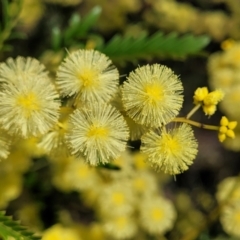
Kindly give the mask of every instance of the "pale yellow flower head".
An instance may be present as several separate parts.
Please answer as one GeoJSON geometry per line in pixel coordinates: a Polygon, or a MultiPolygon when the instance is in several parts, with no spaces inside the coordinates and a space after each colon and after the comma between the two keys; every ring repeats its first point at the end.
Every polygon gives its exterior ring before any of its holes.
{"type": "Polygon", "coordinates": [[[102,217],[113,217],[118,216],[122,214],[132,214],[135,208],[135,203],[136,199],[133,190],[132,186],[130,181],[124,180],[122,180],[118,182],[114,182],[105,186],[100,193],[99,200],[98,198],[99,208],[102,217]]]}
{"type": "Polygon", "coordinates": [[[140,211],[140,223],[144,230],[151,234],[163,234],[165,233],[173,227],[176,217],[176,212],[174,208],[172,203],[168,200],[164,198],[159,196],[160,197],[154,197],[144,198],[144,199],[141,204],[139,211],[140,211]]]}
{"type": "Polygon", "coordinates": [[[34,79],[37,78],[46,78],[48,75],[44,65],[42,64],[36,59],[28,57],[27,58],[21,57],[20,56],[15,59],[11,58],[9,58],[4,62],[0,64],[0,82],[3,83],[18,83],[19,79],[24,79],[25,77],[34,79]]]}
{"type": "Polygon", "coordinates": [[[105,102],[110,100],[114,95],[117,91],[118,87],[119,75],[118,70],[113,66],[111,61],[108,57],[101,53],[97,51],[91,50],[78,50],[70,54],[61,64],[57,72],[57,76],[56,83],[61,95],[64,96],[74,96],[76,99],[76,101],[91,101],[89,102],[103,101],[105,102]]]}
{"type": "Polygon", "coordinates": [[[164,66],[157,64],[152,65],[147,65],[136,69],[135,71],[131,72],[128,78],[124,83],[122,90],[122,96],[123,104],[128,116],[138,123],[144,125],[152,127],[158,127],[171,121],[179,112],[182,106],[183,101],[183,97],[182,93],[183,89],[182,83],[172,70],[164,66]]]}
{"type": "Polygon", "coordinates": [[[31,59],[23,59],[17,58],[15,62],[11,59],[9,61],[13,69],[11,73],[8,77],[3,79],[10,81],[4,83],[0,92],[0,123],[3,129],[5,129],[8,133],[25,138],[36,136],[46,133],[57,121],[59,114],[60,101],[58,100],[59,96],[54,86],[46,75],[38,61],[31,59]],[[37,68],[39,68],[35,74],[34,71],[37,68]],[[26,67],[26,73],[24,70],[26,67]],[[11,78],[15,76],[15,79],[11,78]]]}
{"type": "Polygon", "coordinates": [[[66,167],[64,177],[67,182],[71,185],[72,189],[77,191],[90,190],[96,186],[97,183],[98,185],[100,181],[96,171],[96,168],[90,166],[85,161],[84,163],[84,159],[75,159],[69,163],[66,167]]]}
{"type": "MultiPolygon", "coordinates": [[[[22,187],[23,179],[22,175],[14,171],[10,171],[6,172],[0,171],[1,176],[0,193],[1,191],[0,200],[0,208],[3,209],[7,207],[9,202],[15,199],[20,195],[22,191],[22,187]]],[[[0,167],[2,167],[2,164],[0,164],[0,167]]],[[[7,167],[11,168],[10,166],[7,167]]],[[[8,160],[3,160],[6,161],[8,160]]]]}
{"type": "Polygon", "coordinates": [[[115,108],[110,105],[96,103],[81,110],[79,109],[75,110],[70,116],[69,125],[69,132],[65,135],[70,148],[72,149],[72,154],[83,155],[87,162],[93,165],[105,164],[115,159],[120,156],[121,152],[125,151],[126,147],[126,143],[129,137],[129,131],[127,125],[125,121],[121,115],[115,108]]]}
{"type": "Polygon", "coordinates": [[[56,224],[46,230],[44,232],[42,236],[42,240],[80,240],[82,239],[79,235],[76,229],[69,227],[65,227],[59,224],[56,224]]]}
{"type": "Polygon", "coordinates": [[[238,85],[232,85],[231,89],[229,89],[225,96],[223,101],[222,101],[220,106],[222,111],[228,116],[231,116],[231,118],[240,119],[240,110],[239,106],[240,100],[240,80],[238,85]]]}
{"type": "Polygon", "coordinates": [[[152,195],[158,192],[158,181],[155,175],[150,171],[144,170],[146,171],[136,171],[131,180],[131,183],[134,191],[137,195],[141,197],[146,196],[152,195]]]}
{"type": "Polygon", "coordinates": [[[239,240],[240,236],[240,227],[239,229],[240,223],[240,203],[239,201],[237,202],[231,203],[227,205],[225,205],[221,212],[220,217],[220,221],[225,232],[226,232],[230,235],[238,238],[239,240]]]}
{"type": "Polygon", "coordinates": [[[148,155],[147,161],[154,167],[158,170],[161,170],[165,173],[173,175],[178,174],[188,169],[193,162],[196,156],[198,151],[197,149],[198,145],[196,140],[194,136],[192,128],[187,124],[184,123],[178,127],[168,130],[165,128],[163,128],[159,135],[156,131],[151,131],[146,134],[142,137],[142,143],[141,150],[148,155]]]}
{"type": "Polygon", "coordinates": [[[105,221],[103,224],[103,228],[105,231],[110,237],[111,240],[112,238],[117,240],[133,238],[137,232],[137,228],[136,219],[134,219],[131,215],[121,214],[123,215],[119,215],[109,218],[105,219],[105,221]]]}
{"type": "Polygon", "coordinates": [[[216,197],[218,201],[220,204],[227,201],[232,202],[239,202],[240,200],[240,178],[238,177],[229,177],[224,179],[218,184],[217,189],[216,197]]]}

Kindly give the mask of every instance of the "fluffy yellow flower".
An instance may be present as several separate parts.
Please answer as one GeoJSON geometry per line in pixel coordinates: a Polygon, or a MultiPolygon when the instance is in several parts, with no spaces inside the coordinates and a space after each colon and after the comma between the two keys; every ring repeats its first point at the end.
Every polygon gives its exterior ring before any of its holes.
{"type": "Polygon", "coordinates": [[[182,84],[177,76],[173,72],[173,71],[165,66],[157,64],[151,65],[153,66],[148,65],[141,67],[130,73],[127,81],[125,81],[122,90],[122,98],[124,107],[129,117],[138,123],[144,125],[154,127],[158,127],[171,121],[179,112],[182,106],[183,100],[182,92],[183,88],[182,84]]]}
{"type": "Polygon", "coordinates": [[[42,238],[42,240],[81,240],[81,238],[78,233],[76,229],[69,227],[63,227],[63,226],[59,224],[56,224],[54,225],[48,229],[44,231],[42,238]]]}
{"type": "Polygon", "coordinates": [[[217,189],[216,197],[218,201],[220,204],[226,201],[233,202],[239,202],[240,200],[240,178],[238,177],[228,177],[224,179],[218,184],[217,189]]]}
{"type": "Polygon", "coordinates": [[[197,148],[198,144],[194,136],[192,128],[187,124],[184,123],[178,127],[168,130],[164,127],[159,135],[156,131],[151,131],[146,134],[142,137],[142,143],[141,150],[148,155],[147,161],[158,170],[159,169],[168,174],[174,175],[182,172],[188,169],[188,166],[192,164],[198,152],[197,148]]]}
{"type": "MultiPolygon", "coordinates": [[[[4,172],[5,171],[0,171],[1,176],[0,187],[0,193],[1,191],[0,200],[0,208],[3,209],[7,207],[9,202],[15,199],[19,196],[22,191],[22,187],[23,181],[22,175],[14,171],[4,172]]],[[[7,166],[10,168],[12,168],[12,166],[7,166]]],[[[2,167],[2,164],[0,164],[0,167],[2,167]]]]}
{"type": "Polygon", "coordinates": [[[6,62],[0,64],[0,82],[3,83],[18,83],[18,81],[26,77],[29,78],[35,79],[36,78],[46,78],[48,74],[45,69],[44,65],[42,64],[36,59],[28,57],[27,58],[21,57],[17,57],[16,59],[10,58],[7,59],[6,62]]]}
{"type": "Polygon", "coordinates": [[[124,214],[132,214],[135,208],[136,199],[134,193],[131,182],[126,180],[119,182],[115,182],[104,187],[100,193],[99,200],[98,198],[99,209],[102,216],[106,218],[118,216],[124,214]]]}
{"type": "Polygon", "coordinates": [[[239,229],[240,223],[240,204],[239,202],[235,202],[224,206],[220,215],[220,221],[222,225],[224,230],[230,235],[234,236],[238,238],[240,237],[240,227],[239,229]]]}
{"type": "Polygon", "coordinates": [[[103,222],[103,227],[105,231],[110,237],[117,240],[118,239],[126,239],[133,238],[137,232],[137,226],[136,221],[132,216],[124,215],[126,214],[123,215],[115,216],[105,220],[104,224],[103,222]]]}
{"type": "Polygon", "coordinates": [[[121,152],[125,151],[126,146],[126,142],[129,137],[129,133],[127,125],[123,117],[115,108],[110,105],[96,103],[96,104],[87,107],[80,110],[80,109],[75,110],[71,116],[70,114],[69,126],[69,130],[66,136],[67,141],[69,145],[72,150],[72,154],[81,155],[81,154],[85,157],[86,161],[92,165],[104,164],[109,162],[115,159],[120,156],[121,152]]]}
{"type": "Polygon", "coordinates": [[[157,180],[156,176],[149,171],[145,170],[146,171],[138,171],[134,172],[133,176],[131,180],[132,186],[137,195],[141,197],[143,196],[147,196],[152,195],[158,192],[158,187],[157,180]]]}
{"type": "Polygon", "coordinates": [[[164,233],[172,228],[176,218],[176,213],[172,203],[168,200],[162,197],[152,197],[150,198],[144,198],[143,202],[141,203],[140,210],[140,223],[142,226],[148,233],[153,234],[164,234],[164,233]]]}
{"type": "Polygon", "coordinates": [[[84,159],[75,159],[69,163],[65,168],[65,172],[64,177],[67,182],[71,185],[72,189],[77,191],[90,190],[96,186],[97,183],[98,185],[100,181],[96,171],[96,168],[90,166],[85,161],[84,163],[84,159]]]}
{"type": "Polygon", "coordinates": [[[112,62],[108,57],[101,53],[97,51],[91,50],[79,50],[70,54],[64,61],[60,66],[57,72],[57,79],[56,83],[61,95],[64,96],[75,96],[78,100],[94,102],[99,101],[109,101],[112,96],[117,92],[119,78],[119,74],[116,68],[112,66],[112,62]]]}
{"type": "Polygon", "coordinates": [[[56,99],[59,97],[55,88],[48,78],[39,77],[35,76],[34,79],[31,75],[22,77],[18,76],[18,82],[12,83],[4,84],[3,88],[0,93],[0,123],[3,129],[5,129],[8,133],[20,136],[25,138],[42,134],[46,133],[58,120],[60,103],[56,99]]]}

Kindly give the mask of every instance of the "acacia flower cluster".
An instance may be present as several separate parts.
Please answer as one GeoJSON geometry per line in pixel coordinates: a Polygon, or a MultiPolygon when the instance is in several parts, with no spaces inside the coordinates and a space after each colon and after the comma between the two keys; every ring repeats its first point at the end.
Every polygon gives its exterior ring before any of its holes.
{"type": "Polygon", "coordinates": [[[235,134],[233,130],[235,129],[237,125],[237,121],[233,121],[229,122],[229,120],[224,116],[223,116],[220,122],[219,134],[218,137],[220,142],[222,142],[227,138],[225,137],[234,138],[235,136],[235,134]]]}
{"type": "Polygon", "coordinates": [[[209,116],[213,115],[216,111],[217,107],[216,107],[218,103],[222,100],[223,100],[224,95],[223,91],[219,89],[211,92],[209,92],[207,87],[201,87],[203,88],[199,88],[195,91],[193,99],[194,99],[194,104],[198,106],[202,106],[204,113],[209,116]]]}
{"type": "MultiPolygon", "coordinates": [[[[115,160],[126,150],[128,140],[141,139],[142,145],[139,149],[147,156],[147,160],[156,170],[160,170],[168,174],[175,175],[187,170],[197,155],[198,147],[191,125],[200,126],[189,119],[197,109],[202,106],[205,113],[210,116],[216,111],[216,106],[223,97],[223,92],[219,90],[209,92],[206,87],[195,90],[194,99],[195,106],[185,118],[177,118],[183,103],[183,86],[178,76],[169,68],[160,64],[146,65],[138,68],[130,73],[123,85],[119,87],[119,75],[118,71],[109,58],[100,52],[92,50],[78,50],[68,54],[57,70],[55,84],[49,78],[45,68],[37,59],[19,57],[15,60],[11,58],[0,64],[0,127],[6,134],[14,137],[25,138],[37,137],[39,147],[52,158],[56,158],[60,154],[67,158],[72,155],[85,160],[89,164],[93,166],[110,163],[115,160]]],[[[217,128],[220,133],[220,142],[226,136],[234,137],[232,123],[228,123],[224,120],[222,126],[217,128]]],[[[3,149],[0,156],[6,159],[10,143],[2,137],[1,142],[3,149]]],[[[207,125],[199,125],[211,129],[207,125]]]]}

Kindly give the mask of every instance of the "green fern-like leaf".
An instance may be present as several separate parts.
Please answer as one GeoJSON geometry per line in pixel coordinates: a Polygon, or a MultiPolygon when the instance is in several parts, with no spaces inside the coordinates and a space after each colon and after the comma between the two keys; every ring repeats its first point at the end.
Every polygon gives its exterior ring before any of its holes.
{"type": "Polygon", "coordinates": [[[22,227],[18,221],[16,221],[12,220],[12,217],[8,216],[6,216],[4,211],[0,211],[0,236],[2,236],[4,240],[7,240],[12,238],[16,240],[39,240],[42,238],[33,235],[35,234],[29,231],[23,226],[22,227]]]}
{"type": "Polygon", "coordinates": [[[196,36],[189,34],[184,35],[180,36],[176,33],[171,33],[165,36],[162,32],[158,32],[151,36],[143,35],[138,38],[128,37],[124,37],[119,35],[115,35],[109,42],[104,45],[98,47],[97,50],[103,52],[113,60],[122,61],[128,60],[130,61],[138,59],[144,59],[153,57],[176,58],[184,58],[189,55],[198,53],[201,50],[209,43],[210,39],[206,36],[196,36]]]}

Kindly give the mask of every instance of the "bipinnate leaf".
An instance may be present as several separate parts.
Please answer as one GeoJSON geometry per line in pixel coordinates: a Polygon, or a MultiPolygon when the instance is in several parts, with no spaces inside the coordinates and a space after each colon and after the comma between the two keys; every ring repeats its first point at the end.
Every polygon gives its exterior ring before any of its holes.
{"type": "Polygon", "coordinates": [[[0,236],[5,240],[13,239],[16,240],[39,240],[42,238],[34,235],[35,234],[30,231],[28,231],[26,227],[22,226],[18,221],[14,221],[11,216],[6,216],[4,211],[0,211],[0,236]]]}
{"type": "Polygon", "coordinates": [[[110,41],[103,45],[98,47],[97,50],[103,52],[113,60],[118,61],[130,61],[138,59],[147,59],[152,57],[175,58],[184,58],[190,55],[198,53],[201,50],[209,43],[210,39],[208,36],[195,36],[191,34],[188,34],[180,36],[176,33],[172,33],[165,35],[161,32],[157,32],[151,36],[143,35],[137,38],[134,38],[130,36],[125,36],[115,35],[110,41]]]}

